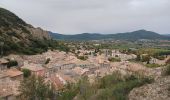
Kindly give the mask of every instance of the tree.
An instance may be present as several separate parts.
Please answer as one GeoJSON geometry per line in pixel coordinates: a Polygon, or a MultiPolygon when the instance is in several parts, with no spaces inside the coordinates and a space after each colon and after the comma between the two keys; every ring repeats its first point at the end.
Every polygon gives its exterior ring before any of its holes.
{"type": "Polygon", "coordinates": [[[14,66],[18,66],[18,62],[14,60],[9,60],[8,64],[7,62],[7,67],[10,68],[14,66]]]}
{"type": "Polygon", "coordinates": [[[167,65],[164,72],[165,75],[170,75],[170,65],[167,65]]]}
{"type": "Polygon", "coordinates": [[[19,88],[19,90],[21,93],[21,98],[24,98],[24,100],[49,100],[47,99],[51,100],[55,100],[56,98],[55,99],[56,95],[56,91],[53,85],[51,84],[49,84],[45,82],[43,77],[37,76],[31,75],[33,76],[28,77],[30,78],[24,79],[21,83],[21,84],[19,88]]]}
{"type": "Polygon", "coordinates": [[[147,62],[148,65],[151,58],[149,55],[143,55],[142,58],[142,62],[147,62]]]}
{"type": "Polygon", "coordinates": [[[170,64],[170,57],[166,62],[166,64],[170,64]]]}
{"type": "Polygon", "coordinates": [[[48,58],[45,63],[46,64],[48,64],[49,63],[51,59],[49,58],[48,58]]]}
{"type": "Polygon", "coordinates": [[[25,78],[27,78],[31,75],[31,71],[28,69],[22,69],[23,74],[25,78]]]}
{"type": "Polygon", "coordinates": [[[136,58],[136,61],[140,61],[141,59],[140,55],[138,54],[136,58]]]}
{"type": "Polygon", "coordinates": [[[120,58],[116,58],[112,57],[107,59],[109,60],[107,61],[114,62],[120,62],[122,60],[120,58]]]}

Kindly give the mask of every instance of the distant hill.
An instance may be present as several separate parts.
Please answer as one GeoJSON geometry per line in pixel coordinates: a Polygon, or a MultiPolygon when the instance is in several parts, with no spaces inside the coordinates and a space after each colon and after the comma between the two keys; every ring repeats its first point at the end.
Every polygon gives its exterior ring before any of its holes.
{"type": "Polygon", "coordinates": [[[3,47],[3,50],[5,54],[14,53],[20,53],[33,54],[37,52],[41,52],[48,48],[48,40],[51,40],[51,38],[47,31],[45,31],[40,28],[35,28],[32,26],[28,24],[21,19],[13,13],[3,8],[0,8],[0,43],[3,47]]]}
{"type": "Polygon", "coordinates": [[[143,30],[137,30],[139,31],[129,32],[123,33],[111,34],[107,34],[91,33],[85,33],[73,35],[64,35],[56,33],[49,32],[49,33],[53,38],[61,40],[93,40],[108,39],[126,40],[131,40],[146,39],[153,39],[151,40],[158,39],[170,39],[170,37],[168,36],[161,35],[157,33],[149,31],[143,30]]]}
{"type": "Polygon", "coordinates": [[[165,36],[170,36],[170,34],[162,34],[165,36]]]}

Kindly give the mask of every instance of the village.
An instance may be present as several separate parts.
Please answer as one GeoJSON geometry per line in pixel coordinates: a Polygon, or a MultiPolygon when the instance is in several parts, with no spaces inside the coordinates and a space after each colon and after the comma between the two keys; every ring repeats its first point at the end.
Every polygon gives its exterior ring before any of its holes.
{"type": "MultiPolygon", "coordinates": [[[[94,82],[96,78],[105,76],[111,74],[115,71],[119,71],[124,75],[132,73],[139,73],[143,75],[150,76],[154,76],[155,79],[161,75],[162,68],[148,68],[146,67],[142,64],[129,61],[129,60],[134,59],[136,59],[137,56],[134,54],[124,54],[120,52],[118,51],[120,50],[113,50],[109,54],[107,49],[103,49],[103,53],[101,54],[97,53],[97,55],[93,55],[94,50],[79,50],[79,55],[84,55],[88,53],[88,57],[87,60],[83,60],[79,59],[75,56],[75,54],[68,52],[68,53],[61,51],[56,50],[52,51],[50,50],[44,53],[36,55],[16,55],[12,54],[8,56],[6,56],[0,59],[0,91],[0,98],[2,98],[2,100],[12,100],[18,96],[20,95],[18,88],[20,84],[20,83],[24,78],[24,74],[22,70],[26,69],[31,71],[32,75],[44,77],[45,81],[49,82],[54,84],[56,89],[60,90],[61,89],[68,83],[76,83],[83,76],[87,76],[90,82],[94,82]],[[16,61],[17,65],[9,68],[7,64],[11,61],[16,61]],[[111,57],[120,59],[120,61],[116,61],[114,62],[107,60],[111,57]]],[[[162,64],[162,66],[165,62],[165,60],[160,61],[160,60],[154,58],[150,60],[150,63],[155,63],[162,64]]]]}

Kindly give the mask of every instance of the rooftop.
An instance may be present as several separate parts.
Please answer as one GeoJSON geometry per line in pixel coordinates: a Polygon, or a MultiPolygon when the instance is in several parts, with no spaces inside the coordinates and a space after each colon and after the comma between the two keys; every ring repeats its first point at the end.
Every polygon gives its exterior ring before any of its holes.
{"type": "Polygon", "coordinates": [[[29,64],[27,65],[22,67],[22,69],[28,69],[32,71],[38,71],[46,69],[41,66],[42,65],[36,64],[29,64]]]}
{"type": "Polygon", "coordinates": [[[3,78],[8,77],[8,75],[2,72],[0,72],[0,79],[3,78]]]}
{"type": "Polygon", "coordinates": [[[6,74],[10,76],[11,77],[13,77],[18,76],[23,74],[24,73],[14,68],[12,69],[10,69],[6,71],[6,74]]]}

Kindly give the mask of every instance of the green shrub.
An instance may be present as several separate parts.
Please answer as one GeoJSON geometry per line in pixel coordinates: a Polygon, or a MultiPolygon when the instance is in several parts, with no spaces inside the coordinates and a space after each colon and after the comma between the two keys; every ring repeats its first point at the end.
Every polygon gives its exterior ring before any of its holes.
{"type": "Polygon", "coordinates": [[[18,66],[18,62],[14,60],[10,60],[7,64],[7,67],[10,68],[14,66],[18,66]]]}
{"type": "Polygon", "coordinates": [[[83,60],[84,60],[84,61],[88,59],[88,56],[77,56],[78,59],[83,60]]]}
{"type": "Polygon", "coordinates": [[[48,64],[50,62],[50,58],[48,58],[45,63],[46,64],[48,64]]]}
{"type": "Polygon", "coordinates": [[[27,77],[31,76],[31,71],[28,69],[22,69],[23,74],[25,78],[29,78],[27,77]]]}
{"type": "Polygon", "coordinates": [[[153,63],[154,64],[146,64],[146,67],[152,68],[156,68],[161,66],[161,65],[153,63]]]}
{"type": "Polygon", "coordinates": [[[170,57],[166,62],[166,64],[170,64],[170,57]]]}
{"type": "Polygon", "coordinates": [[[166,66],[164,73],[166,75],[170,75],[170,64],[166,66]]]}
{"type": "Polygon", "coordinates": [[[61,99],[61,100],[72,100],[76,95],[77,99],[78,100],[128,100],[128,95],[129,93],[133,88],[141,86],[145,84],[150,83],[154,80],[151,79],[146,77],[142,77],[138,78],[137,76],[133,75],[128,76],[124,77],[118,72],[115,72],[111,75],[107,75],[102,78],[98,78],[95,82],[96,83],[89,83],[88,79],[86,78],[82,78],[80,82],[77,83],[77,85],[75,85],[74,84],[74,88],[71,88],[72,86],[68,88],[65,89],[67,90],[66,94],[62,94],[61,93],[61,97],[64,95],[65,99],[61,99]],[[67,94],[69,93],[73,94],[70,96],[67,94]],[[66,99],[66,97],[71,97],[69,98],[66,99]],[[76,89],[75,86],[77,86],[77,88],[76,89]]]}
{"type": "Polygon", "coordinates": [[[119,58],[115,58],[111,57],[113,58],[109,58],[107,59],[111,62],[120,62],[122,60],[119,58]]]}

